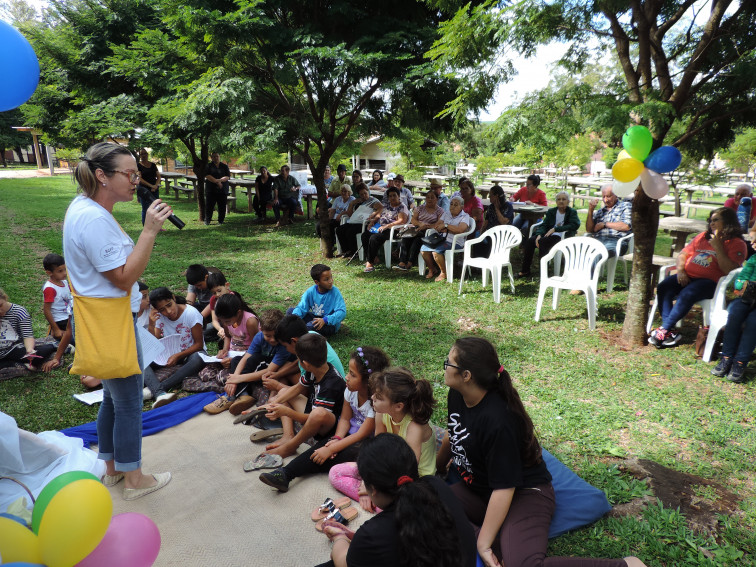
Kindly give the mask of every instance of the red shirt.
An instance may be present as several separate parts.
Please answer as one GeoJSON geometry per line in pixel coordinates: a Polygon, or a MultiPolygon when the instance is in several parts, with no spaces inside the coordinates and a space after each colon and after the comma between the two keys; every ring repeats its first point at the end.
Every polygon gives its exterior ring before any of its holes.
{"type": "MultiPolygon", "coordinates": [[[[730,198],[725,201],[724,206],[732,209],[737,212],[739,206],[735,204],[734,198],[730,198]]],[[[756,203],[754,202],[754,198],[752,198],[751,213],[751,219],[755,219],[753,218],[756,217],[756,203]]]]}
{"type": "Polygon", "coordinates": [[[535,204],[543,206],[548,206],[547,198],[545,192],[539,189],[537,189],[534,197],[528,197],[528,187],[523,187],[513,195],[513,200],[521,202],[530,201],[535,204]]]}
{"type": "MultiPolygon", "coordinates": [[[[716,252],[703,232],[696,236],[682,251],[686,255],[685,272],[692,278],[705,278],[716,281],[725,275],[717,263],[716,252]]],[[[728,258],[740,266],[746,260],[747,246],[742,238],[733,238],[724,242],[724,247],[728,258]]]]}

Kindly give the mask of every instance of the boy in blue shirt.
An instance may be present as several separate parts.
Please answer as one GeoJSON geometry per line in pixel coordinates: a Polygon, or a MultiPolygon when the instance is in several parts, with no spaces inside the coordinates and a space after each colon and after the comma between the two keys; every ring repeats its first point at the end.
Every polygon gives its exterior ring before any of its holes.
{"type": "Polygon", "coordinates": [[[326,337],[332,336],[339,330],[341,323],[346,316],[346,306],[343,297],[338,288],[334,286],[331,268],[323,264],[316,264],[311,269],[310,274],[316,284],[306,290],[297,306],[287,311],[287,315],[292,314],[296,315],[303,319],[307,326],[308,330],[313,330],[326,337]]]}

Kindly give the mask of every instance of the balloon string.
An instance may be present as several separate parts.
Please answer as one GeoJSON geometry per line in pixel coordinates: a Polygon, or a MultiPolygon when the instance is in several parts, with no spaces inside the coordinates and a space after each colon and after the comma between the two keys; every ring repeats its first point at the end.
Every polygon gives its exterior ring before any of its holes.
{"type": "Polygon", "coordinates": [[[31,499],[32,504],[36,503],[35,502],[35,499],[32,494],[32,493],[28,487],[24,484],[16,479],[12,477],[2,476],[0,476],[0,480],[1,480],[5,479],[10,480],[18,484],[26,490],[26,491],[29,495],[31,499]]]}

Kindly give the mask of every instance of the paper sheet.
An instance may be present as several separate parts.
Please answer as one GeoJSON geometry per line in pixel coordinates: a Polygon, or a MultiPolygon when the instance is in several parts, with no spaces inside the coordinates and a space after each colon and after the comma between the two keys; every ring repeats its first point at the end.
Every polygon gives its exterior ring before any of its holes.
{"type": "MultiPolygon", "coordinates": [[[[203,353],[199,353],[199,356],[207,363],[219,363],[223,360],[215,356],[211,356],[203,353]]],[[[232,359],[235,357],[240,357],[244,355],[247,351],[229,351],[228,357],[232,359]]]]}
{"type": "Polygon", "coordinates": [[[141,327],[139,329],[142,348],[143,360],[144,368],[153,362],[159,365],[165,365],[169,357],[174,354],[181,352],[180,335],[176,334],[167,336],[159,340],[145,328],[141,327]]]}
{"type": "Polygon", "coordinates": [[[103,390],[101,389],[92,391],[81,394],[74,394],[73,397],[78,400],[88,405],[92,405],[96,403],[101,403],[103,400],[103,390]]]}

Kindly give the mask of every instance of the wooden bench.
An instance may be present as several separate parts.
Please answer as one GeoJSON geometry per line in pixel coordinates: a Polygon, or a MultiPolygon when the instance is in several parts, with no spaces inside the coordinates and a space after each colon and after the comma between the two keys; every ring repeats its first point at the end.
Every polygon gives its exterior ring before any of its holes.
{"type": "Polygon", "coordinates": [[[682,203],[682,207],[684,210],[686,219],[690,217],[690,210],[693,209],[697,210],[700,209],[711,211],[721,208],[722,205],[716,205],[718,206],[696,203],[682,203]]]}

